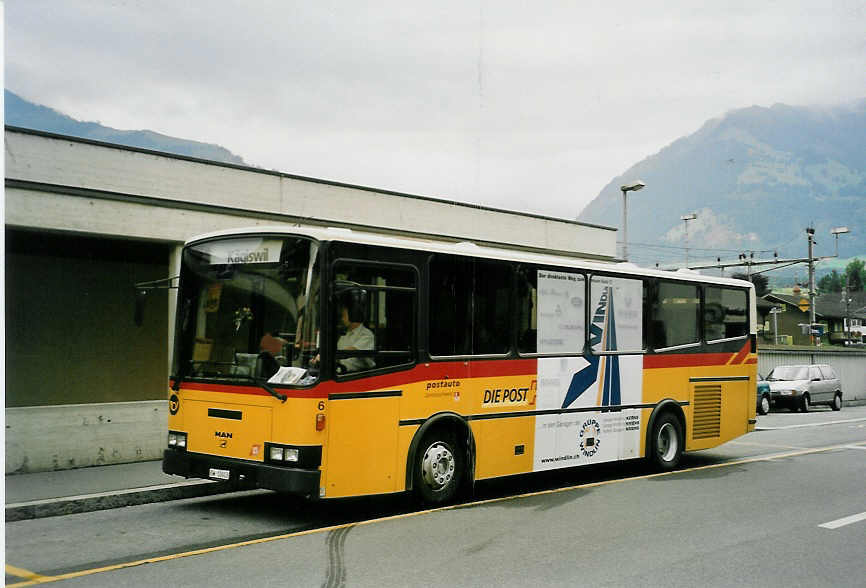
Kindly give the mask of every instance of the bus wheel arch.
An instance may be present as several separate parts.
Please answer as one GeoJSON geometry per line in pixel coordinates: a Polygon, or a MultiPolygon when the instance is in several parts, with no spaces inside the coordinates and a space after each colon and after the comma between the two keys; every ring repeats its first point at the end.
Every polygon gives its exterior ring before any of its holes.
{"type": "Polygon", "coordinates": [[[646,459],[654,469],[665,471],[673,470],[678,464],[685,449],[685,443],[686,419],[680,404],[672,399],[668,399],[658,404],[651,414],[646,430],[645,451],[646,459]]]}
{"type": "Polygon", "coordinates": [[[452,500],[458,493],[462,487],[470,487],[474,482],[475,458],[475,441],[471,429],[465,419],[454,413],[437,413],[424,422],[416,432],[410,444],[406,464],[406,489],[414,492],[427,504],[443,504],[452,500]],[[445,472],[439,482],[446,481],[445,488],[436,488],[440,484],[430,479],[433,462],[441,464],[440,471],[450,463],[454,464],[453,478],[445,472]]]}

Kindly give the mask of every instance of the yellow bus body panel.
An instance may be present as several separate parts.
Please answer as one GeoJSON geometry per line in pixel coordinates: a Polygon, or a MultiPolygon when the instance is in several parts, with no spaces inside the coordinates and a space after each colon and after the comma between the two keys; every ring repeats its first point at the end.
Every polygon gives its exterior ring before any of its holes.
{"type": "Polygon", "coordinates": [[[240,393],[205,391],[182,388],[178,393],[168,392],[179,397],[177,414],[169,415],[168,426],[170,430],[188,433],[187,450],[191,452],[260,462],[264,462],[264,442],[270,442],[295,445],[325,445],[325,432],[316,430],[316,417],[318,413],[327,414],[327,402],[314,398],[288,398],[284,404],[274,397],[240,393]],[[221,411],[240,413],[240,419],[215,417],[221,411]]]}
{"type": "Polygon", "coordinates": [[[468,381],[467,391],[470,413],[479,417],[471,422],[473,434],[476,440],[476,460],[475,479],[483,479],[529,472],[533,471],[534,445],[536,421],[534,416],[528,415],[505,418],[484,418],[489,416],[513,413],[526,413],[535,409],[535,375],[473,378],[468,381]]]}
{"type": "MultiPolygon", "coordinates": [[[[536,403],[535,390],[536,374],[496,376],[488,364],[485,376],[472,378],[468,361],[446,367],[448,378],[430,378],[436,373],[443,374],[443,367],[425,363],[405,372],[405,382],[354,394],[351,385],[343,385],[327,399],[324,392],[311,392],[309,398],[290,398],[284,403],[270,396],[183,388],[179,393],[178,411],[169,417],[169,429],[189,433],[188,451],[260,462],[264,461],[264,442],[322,446],[321,484],[328,499],[405,491],[412,444],[423,422],[439,414],[449,414],[467,421],[475,443],[473,478],[479,480],[531,472],[535,470],[536,403]],[[242,419],[214,417],[212,409],[241,412],[242,419]],[[316,431],[316,415],[325,414],[325,430],[316,431]]],[[[685,433],[686,451],[712,448],[754,429],[755,409],[756,355],[750,354],[742,364],[645,368],[642,372],[642,384],[639,457],[646,456],[646,428],[655,405],[669,399],[681,403],[686,422],[685,433]]],[[[587,410],[588,418],[606,409],[587,410]]]]}
{"type": "Polygon", "coordinates": [[[402,489],[404,481],[399,474],[398,460],[399,428],[399,397],[385,397],[381,398],[331,399],[327,427],[329,432],[328,441],[323,457],[324,467],[324,484],[327,497],[336,497],[388,493],[402,489]]]}

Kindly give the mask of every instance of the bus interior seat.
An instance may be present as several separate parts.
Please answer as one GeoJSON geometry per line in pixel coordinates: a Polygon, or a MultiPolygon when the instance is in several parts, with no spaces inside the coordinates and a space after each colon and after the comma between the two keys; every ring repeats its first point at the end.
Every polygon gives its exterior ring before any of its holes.
{"type": "Polygon", "coordinates": [[[245,353],[235,353],[235,361],[231,368],[231,374],[241,376],[253,376],[256,365],[257,354],[245,353]]]}

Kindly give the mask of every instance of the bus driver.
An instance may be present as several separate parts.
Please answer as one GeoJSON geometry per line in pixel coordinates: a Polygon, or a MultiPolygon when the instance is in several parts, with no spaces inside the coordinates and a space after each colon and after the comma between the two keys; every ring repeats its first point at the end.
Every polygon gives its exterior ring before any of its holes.
{"type": "MultiPolygon", "coordinates": [[[[363,324],[366,293],[360,290],[350,290],[340,305],[340,319],[341,325],[346,331],[337,341],[337,350],[355,350],[370,351],[374,349],[374,334],[363,324]]],[[[342,368],[346,372],[354,372],[369,369],[376,365],[372,357],[349,357],[338,360],[338,369],[342,368]]]]}

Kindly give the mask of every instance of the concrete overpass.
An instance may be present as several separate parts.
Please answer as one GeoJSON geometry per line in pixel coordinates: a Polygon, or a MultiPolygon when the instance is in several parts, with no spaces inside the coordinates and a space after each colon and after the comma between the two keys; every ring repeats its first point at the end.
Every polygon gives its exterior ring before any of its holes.
{"type": "Polygon", "coordinates": [[[173,322],[170,297],[149,306],[145,327],[133,326],[133,283],[176,275],[182,242],[199,233],[248,225],[339,226],[385,233],[497,245],[605,260],[614,259],[616,232],[610,228],[287,174],[254,168],[206,161],[10,127],[5,128],[6,315],[7,333],[6,472],[26,472],[159,458],[164,444],[168,352],[173,322]]]}

